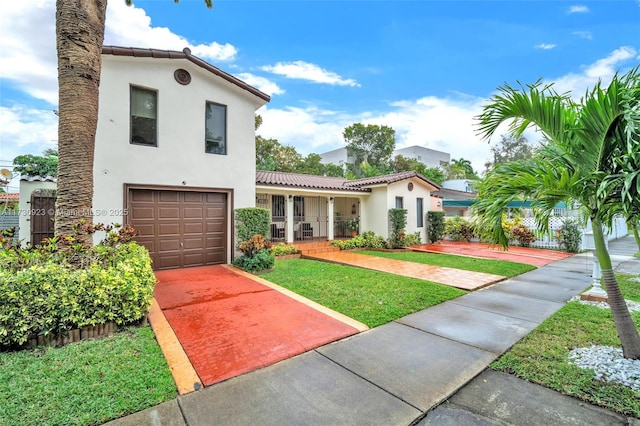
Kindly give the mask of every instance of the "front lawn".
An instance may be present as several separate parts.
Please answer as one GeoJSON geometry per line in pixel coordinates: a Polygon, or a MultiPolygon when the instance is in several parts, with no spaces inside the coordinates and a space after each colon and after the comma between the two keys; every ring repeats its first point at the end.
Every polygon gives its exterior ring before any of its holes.
{"type": "Polygon", "coordinates": [[[0,425],[96,425],[141,410],[175,398],[177,393],[170,370],[149,326],[137,328],[131,327],[104,339],[82,341],[59,348],[40,348],[15,352],[0,352],[0,425]]]}
{"type": "MultiPolygon", "coordinates": [[[[577,367],[568,362],[568,354],[572,349],[600,345],[621,347],[610,310],[603,309],[574,302],[569,302],[558,312],[547,320],[499,359],[491,365],[493,369],[510,373],[524,379],[603,407],[640,418],[640,394],[622,385],[595,380],[591,371],[577,367]]],[[[620,287],[625,299],[640,302],[640,282],[631,275],[617,275],[620,287]]],[[[637,326],[640,327],[640,312],[633,312],[632,316],[637,326]]]]}
{"type": "Polygon", "coordinates": [[[484,259],[446,254],[404,251],[395,252],[375,251],[364,250],[357,253],[368,255],[431,265],[454,268],[476,272],[481,272],[508,277],[512,277],[536,269],[534,266],[520,263],[490,259],[484,259]]]}
{"type": "Polygon", "coordinates": [[[371,327],[375,327],[406,315],[463,295],[465,291],[436,283],[353,267],[303,259],[278,260],[275,269],[262,277],[316,302],[348,316],[371,327]]]}

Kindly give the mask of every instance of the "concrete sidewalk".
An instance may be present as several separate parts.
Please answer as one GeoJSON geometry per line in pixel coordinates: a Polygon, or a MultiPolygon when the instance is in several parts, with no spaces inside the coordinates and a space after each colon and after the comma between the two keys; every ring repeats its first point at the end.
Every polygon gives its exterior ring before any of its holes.
{"type": "MultiPolygon", "coordinates": [[[[324,346],[270,366],[226,381],[110,423],[114,425],[243,425],[259,423],[265,425],[408,425],[412,424],[463,425],[535,425],[640,424],[637,420],[605,410],[502,373],[486,370],[489,364],[564,305],[566,301],[590,285],[591,255],[577,255],[430,308],[349,338],[324,346]]],[[[614,264],[638,262],[630,257],[637,249],[625,239],[610,243],[614,264]]]]}

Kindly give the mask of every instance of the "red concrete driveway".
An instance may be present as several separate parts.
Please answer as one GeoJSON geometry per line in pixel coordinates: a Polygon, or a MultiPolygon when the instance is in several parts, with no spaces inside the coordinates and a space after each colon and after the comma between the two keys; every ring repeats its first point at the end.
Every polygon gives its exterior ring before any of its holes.
{"type": "Polygon", "coordinates": [[[295,299],[272,287],[261,284],[248,276],[225,266],[209,266],[155,272],[159,281],[155,290],[155,298],[198,375],[205,386],[263,367],[361,331],[354,320],[351,324],[340,319],[340,314],[332,315],[315,308],[301,298],[295,299]]]}
{"type": "Polygon", "coordinates": [[[572,256],[574,254],[559,251],[533,248],[529,248],[510,246],[506,252],[502,247],[483,243],[461,242],[441,241],[434,244],[426,244],[409,247],[415,251],[421,251],[435,253],[443,253],[482,258],[495,259],[529,264],[538,267],[572,256]]]}

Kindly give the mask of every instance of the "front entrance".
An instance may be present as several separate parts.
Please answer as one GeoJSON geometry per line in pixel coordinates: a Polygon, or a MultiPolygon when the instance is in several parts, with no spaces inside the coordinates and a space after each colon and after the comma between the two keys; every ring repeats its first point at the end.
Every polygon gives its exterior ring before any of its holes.
{"type": "Polygon", "coordinates": [[[153,260],[153,266],[156,270],[226,263],[227,225],[227,193],[144,189],[129,189],[129,224],[139,231],[140,235],[135,240],[148,249],[153,260]]]}

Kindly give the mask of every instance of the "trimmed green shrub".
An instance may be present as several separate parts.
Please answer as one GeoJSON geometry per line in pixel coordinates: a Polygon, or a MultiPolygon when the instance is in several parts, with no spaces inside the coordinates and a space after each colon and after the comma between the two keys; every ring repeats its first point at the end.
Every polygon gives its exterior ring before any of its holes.
{"type": "Polygon", "coordinates": [[[405,235],[403,242],[403,246],[405,247],[413,245],[417,245],[422,243],[420,232],[414,232],[416,233],[405,235]]]}
{"type": "Polygon", "coordinates": [[[146,249],[134,242],[110,245],[101,244],[91,249],[58,249],[55,242],[50,241],[44,245],[29,249],[18,249],[0,250],[0,306],[0,345],[20,345],[26,342],[30,334],[47,335],[51,333],[62,334],[71,329],[113,321],[117,324],[125,324],[140,320],[147,312],[150,306],[156,281],[151,266],[151,260],[146,249]]]}
{"type": "Polygon", "coordinates": [[[248,272],[257,272],[272,268],[275,263],[275,257],[266,249],[265,249],[258,252],[251,256],[243,255],[234,259],[232,264],[248,272]]]}
{"type": "Polygon", "coordinates": [[[473,224],[464,219],[459,216],[454,217],[445,220],[445,229],[444,233],[453,241],[465,241],[469,242],[475,236],[474,228],[473,224]]]}
{"type": "Polygon", "coordinates": [[[342,250],[346,250],[358,248],[386,248],[387,246],[386,242],[382,236],[377,236],[371,231],[367,231],[362,234],[354,237],[348,240],[333,240],[332,245],[341,249],[342,250]]]}
{"type": "Polygon", "coordinates": [[[430,211],[427,212],[428,236],[429,242],[434,243],[438,241],[442,240],[445,229],[445,212],[441,211],[430,211]]]}
{"type": "Polygon", "coordinates": [[[236,216],[236,225],[237,241],[240,243],[244,241],[249,240],[255,235],[258,234],[267,238],[269,234],[269,228],[271,220],[271,213],[268,209],[260,208],[240,208],[235,210],[236,216]]]}
{"type": "Polygon", "coordinates": [[[391,208],[393,209],[389,209],[389,215],[390,225],[391,231],[389,239],[389,248],[401,248],[405,247],[405,231],[407,220],[407,210],[405,209],[391,208]]]}
{"type": "Polygon", "coordinates": [[[270,252],[273,256],[281,256],[294,254],[298,253],[298,252],[297,248],[293,245],[286,244],[282,242],[280,242],[280,243],[271,247],[270,252]]]}
{"type": "Polygon", "coordinates": [[[564,221],[562,226],[558,232],[557,238],[561,248],[571,253],[577,253],[580,251],[582,242],[582,232],[579,221],[571,218],[564,221]]]}

